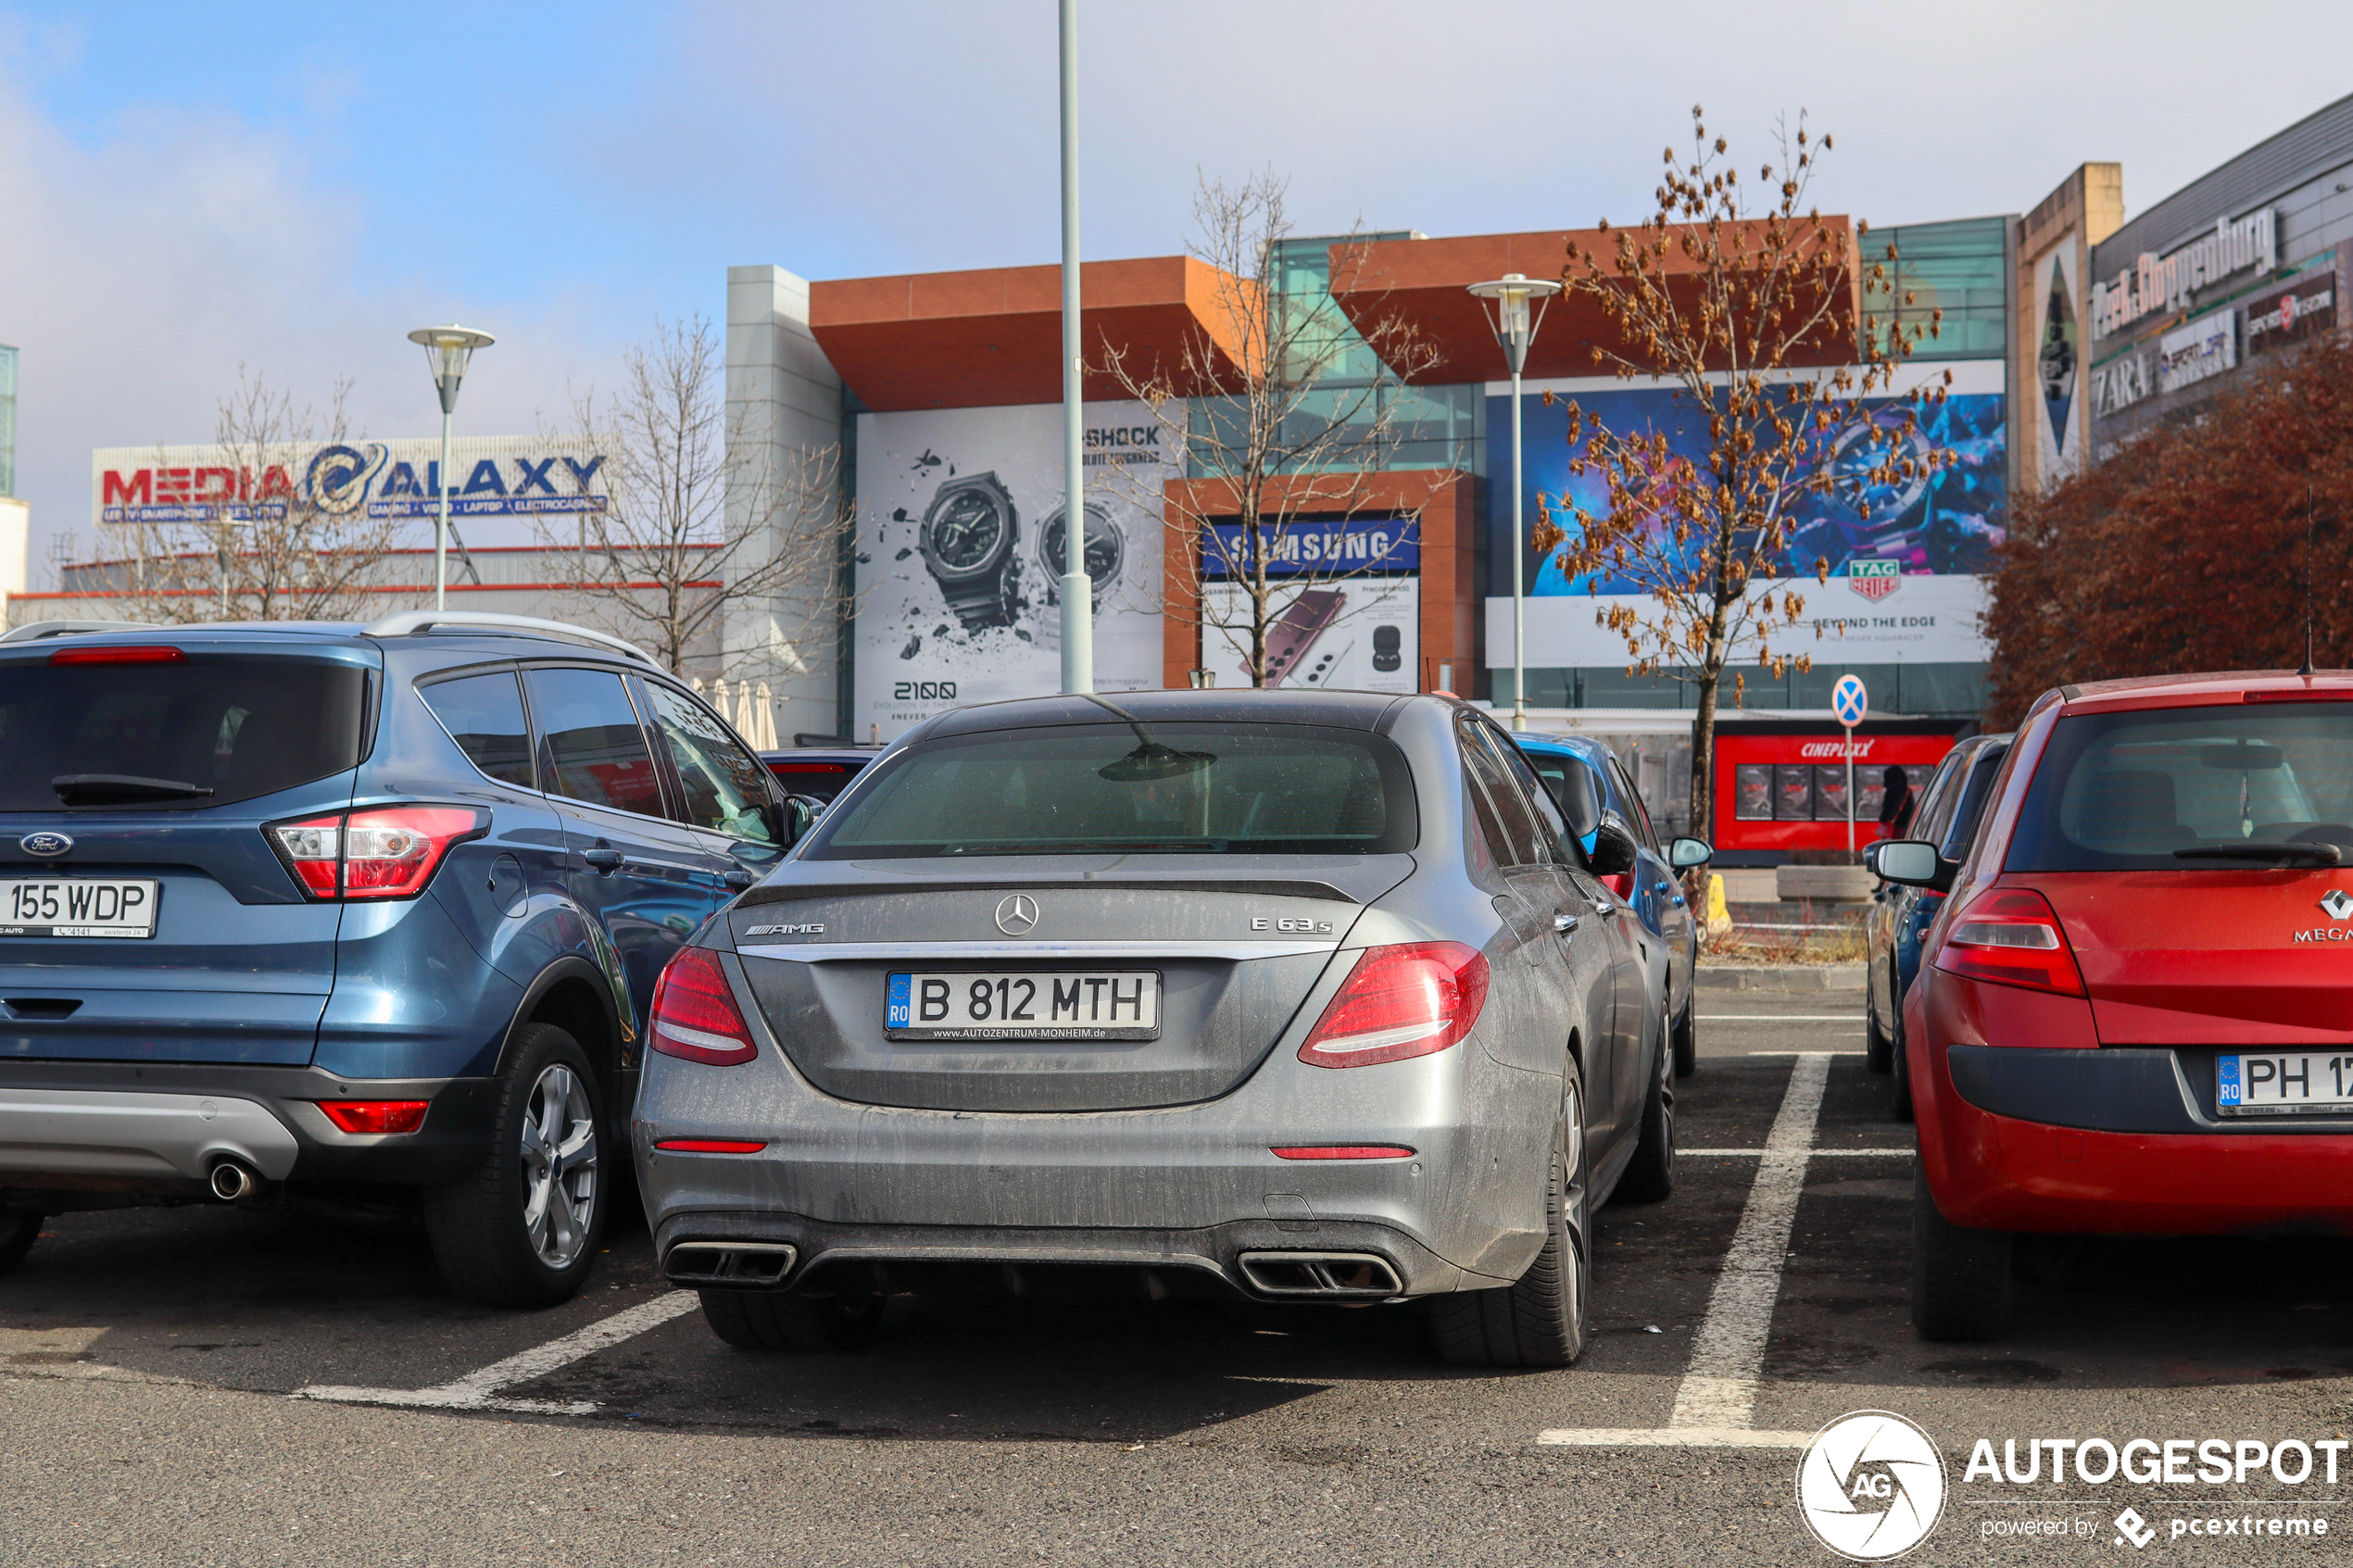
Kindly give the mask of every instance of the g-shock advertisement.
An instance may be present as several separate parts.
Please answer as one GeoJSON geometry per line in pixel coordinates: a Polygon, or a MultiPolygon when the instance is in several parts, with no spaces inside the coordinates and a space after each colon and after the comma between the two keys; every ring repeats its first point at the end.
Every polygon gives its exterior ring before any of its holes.
{"type": "MultiPolygon", "coordinates": [[[[859,508],[854,734],[890,739],[937,712],[970,703],[1050,694],[1060,687],[1060,583],[1067,546],[1061,408],[1053,404],[1024,407],[866,414],[858,419],[859,508]]],[[[1084,559],[1093,590],[1096,687],[1103,691],[1155,689],[1162,684],[1161,518],[1150,502],[1181,470],[1175,446],[1143,404],[1120,402],[1087,406],[1084,559]]]]}

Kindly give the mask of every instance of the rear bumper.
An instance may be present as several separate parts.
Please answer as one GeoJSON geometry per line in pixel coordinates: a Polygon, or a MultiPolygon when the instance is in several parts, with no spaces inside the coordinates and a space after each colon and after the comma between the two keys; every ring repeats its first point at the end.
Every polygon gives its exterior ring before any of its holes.
{"type": "Polygon", "coordinates": [[[195,1196],[214,1161],[230,1155],[244,1160],[270,1181],[311,1184],[430,1185],[451,1179],[480,1160],[490,1128],[492,1081],[485,1079],[360,1081],[304,1068],[18,1061],[0,1067],[0,1191],[20,1194],[49,1191],[167,1197],[195,1196]],[[414,1135],[361,1136],[342,1133],[319,1109],[319,1102],[339,1099],[427,1099],[432,1103],[424,1126],[414,1135]]]}
{"type": "Polygon", "coordinates": [[[1957,1046],[1944,1052],[1914,1043],[1913,1082],[1928,1085],[1919,1118],[1922,1165],[1940,1210],[1955,1223],[1986,1229],[2119,1235],[2312,1233],[2353,1235],[2353,1122],[2298,1123],[2293,1132],[2218,1120],[2210,1113],[2210,1062],[2195,1054],[2158,1048],[2069,1049],[1957,1046]],[[2205,1098],[2196,1081],[2202,1071],[2209,1079],[2205,1098]]]}
{"type": "Polygon", "coordinates": [[[1390,1264],[1395,1287],[1345,1294],[1378,1298],[1436,1294],[1504,1283],[1467,1273],[1394,1226],[1357,1222],[1238,1221],[1189,1230],[1053,1227],[843,1224],[787,1212],[710,1210],[672,1216],[656,1230],[657,1255],[666,1261],[681,1243],[762,1243],[793,1247],[796,1261],[783,1286],[823,1292],[942,1293],[1125,1296],[1144,1298],[1220,1296],[1328,1300],[1334,1296],[1260,1286],[1274,1274],[1263,1263],[1246,1273],[1241,1260],[1280,1260],[1297,1256],[1374,1258],[1390,1264]]]}

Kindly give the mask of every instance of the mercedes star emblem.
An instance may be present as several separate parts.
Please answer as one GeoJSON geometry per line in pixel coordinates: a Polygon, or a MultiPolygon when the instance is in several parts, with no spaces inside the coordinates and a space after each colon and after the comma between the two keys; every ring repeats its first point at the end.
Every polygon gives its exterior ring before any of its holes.
{"type": "Polygon", "coordinates": [[[996,908],[995,922],[1000,930],[1009,935],[1022,935],[1031,930],[1038,922],[1039,911],[1036,901],[1026,895],[1015,894],[1003,898],[996,908]]]}
{"type": "Polygon", "coordinates": [[[73,847],[75,842],[69,834],[53,831],[39,831],[21,836],[19,847],[27,854],[44,858],[55,858],[68,853],[73,847]]]}

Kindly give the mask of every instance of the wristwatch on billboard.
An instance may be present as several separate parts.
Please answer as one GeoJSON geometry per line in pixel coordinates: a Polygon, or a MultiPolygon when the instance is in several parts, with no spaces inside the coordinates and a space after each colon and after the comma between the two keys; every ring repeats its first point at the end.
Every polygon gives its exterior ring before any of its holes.
{"type": "MultiPolygon", "coordinates": [[[[1091,502],[1085,505],[1086,534],[1084,545],[1084,567],[1090,582],[1091,602],[1098,608],[1106,591],[1117,583],[1124,564],[1125,546],[1124,533],[1104,508],[1091,502]]],[[[1046,516],[1038,527],[1038,558],[1050,584],[1057,584],[1067,570],[1064,507],[1059,507],[1046,516]]],[[[1058,586],[1049,588],[1049,602],[1058,602],[1058,586]]]]}
{"type": "Polygon", "coordinates": [[[918,533],[918,551],[966,631],[1010,624],[1015,617],[1014,584],[1018,568],[1014,547],[1017,514],[1011,494],[991,471],[952,478],[942,483],[925,512],[918,533]]]}

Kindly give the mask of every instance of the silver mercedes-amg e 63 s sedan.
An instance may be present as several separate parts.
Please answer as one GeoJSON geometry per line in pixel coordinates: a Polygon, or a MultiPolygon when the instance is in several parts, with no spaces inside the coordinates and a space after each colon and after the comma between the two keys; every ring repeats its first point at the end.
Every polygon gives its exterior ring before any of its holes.
{"type": "Polygon", "coordinates": [[[1175,691],[1011,701],[960,709],[928,721],[863,771],[768,878],[723,912],[667,968],[656,995],[632,1136],[642,1189],[664,1274],[698,1290],[711,1328],[743,1348],[844,1347],[869,1333],[887,1296],[975,1290],[1427,1304],[1440,1354],[1470,1364],[1567,1365],[1587,1342],[1594,1210],[1610,1196],[1664,1198],[1674,1175],[1674,1085],[1662,1013],[1667,954],[1597,877],[1633,863],[1632,832],[1591,799],[1554,801],[1491,719],[1449,696],[1333,693],[1175,691]]]}

